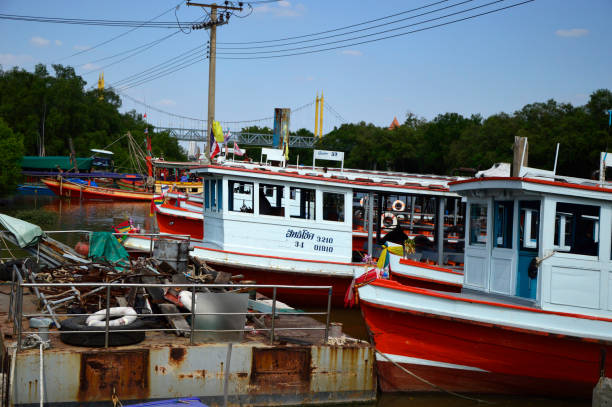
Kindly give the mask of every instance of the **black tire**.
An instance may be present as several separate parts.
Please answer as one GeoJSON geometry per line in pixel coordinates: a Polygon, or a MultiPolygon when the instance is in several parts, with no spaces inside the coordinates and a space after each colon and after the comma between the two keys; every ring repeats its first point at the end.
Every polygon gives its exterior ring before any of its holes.
{"type": "MultiPolygon", "coordinates": [[[[98,331],[94,333],[89,332],[67,333],[62,332],[59,337],[64,343],[76,346],[95,347],[104,347],[105,343],[105,327],[91,327],[86,325],[87,316],[80,316],[67,319],[61,322],[61,331],[98,331]]],[[[145,323],[140,318],[128,325],[109,327],[108,346],[124,346],[139,343],[145,339],[145,332],[124,332],[127,330],[146,329],[145,323]]]]}

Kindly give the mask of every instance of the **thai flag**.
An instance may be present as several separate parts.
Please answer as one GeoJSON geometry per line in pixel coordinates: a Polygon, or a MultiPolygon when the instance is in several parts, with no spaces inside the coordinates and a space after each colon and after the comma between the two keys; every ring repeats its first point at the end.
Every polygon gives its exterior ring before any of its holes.
{"type": "Polygon", "coordinates": [[[210,139],[210,159],[212,160],[214,157],[220,153],[220,148],[214,136],[213,130],[211,128],[210,139]]]}
{"type": "Polygon", "coordinates": [[[144,131],[144,134],[147,135],[148,135],[148,127],[146,127],[144,131]]]}

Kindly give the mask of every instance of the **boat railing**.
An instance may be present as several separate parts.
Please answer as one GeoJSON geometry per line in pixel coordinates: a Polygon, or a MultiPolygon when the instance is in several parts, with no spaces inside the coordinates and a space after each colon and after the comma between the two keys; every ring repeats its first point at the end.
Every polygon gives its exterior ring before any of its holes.
{"type": "Polygon", "coordinates": [[[52,319],[56,328],[61,328],[62,320],[67,317],[90,316],[94,313],[58,313],[38,290],[43,287],[47,289],[54,287],[66,292],[73,290],[77,293],[85,288],[92,288],[89,292],[80,295],[79,300],[95,292],[101,297],[100,303],[106,306],[105,331],[85,330],[74,331],[49,329],[49,334],[104,334],[104,347],[109,348],[109,337],[113,332],[113,327],[109,325],[111,319],[110,310],[113,304],[111,291],[119,289],[160,288],[164,290],[180,288],[191,291],[191,304],[196,304],[196,294],[203,289],[207,291],[225,289],[227,293],[242,293],[261,289],[272,290],[272,303],[270,312],[199,312],[194,305],[189,312],[138,314],[138,318],[151,317],[190,317],[191,322],[188,329],[179,327],[165,328],[121,329],[121,332],[165,332],[179,334],[189,332],[190,345],[195,343],[194,334],[201,332],[217,333],[226,332],[250,332],[254,330],[267,333],[272,345],[278,331],[310,331],[315,330],[324,331],[324,343],[328,342],[330,322],[332,291],[332,286],[303,286],[281,285],[177,283],[133,283],[111,282],[73,282],[67,283],[25,282],[17,266],[13,266],[13,274],[9,312],[9,320],[13,325],[13,334],[17,339],[17,351],[24,349],[24,338],[40,335],[38,330],[24,330],[23,323],[26,319],[46,317],[52,319]],[[283,310],[282,315],[325,317],[325,324],[320,326],[284,327],[275,327],[275,320],[281,314],[277,309],[277,295],[280,290],[316,290],[327,291],[327,307],[325,312],[305,312],[298,310],[283,310]],[[257,317],[270,317],[269,327],[264,322],[263,327],[235,329],[199,329],[195,327],[196,316],[219,316],[246,315],[257,317]],[[23,309],[24,290],[34,290],[41,300],[43,307],[41,311],[27,314],[23,309]]]}

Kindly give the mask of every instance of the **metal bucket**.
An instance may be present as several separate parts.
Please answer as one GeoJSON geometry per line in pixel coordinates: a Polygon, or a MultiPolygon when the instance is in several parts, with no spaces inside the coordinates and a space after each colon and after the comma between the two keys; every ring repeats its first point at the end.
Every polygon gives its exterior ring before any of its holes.
{"type": "Polygon", "coordinates": [[[189,243],[186,241],[163,239],[155,241],[155,245],[153,253],[155,259],[166,262],[178,272],[181,273],[186,271],[189,257],[188,256],[189,243]]]}

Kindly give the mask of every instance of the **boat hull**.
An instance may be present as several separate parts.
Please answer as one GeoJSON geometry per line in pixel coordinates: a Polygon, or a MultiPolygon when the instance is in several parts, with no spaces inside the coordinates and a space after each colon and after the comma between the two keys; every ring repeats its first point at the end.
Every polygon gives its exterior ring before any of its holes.
{"type": "MultiPolygon", "coordinates": [[[[413,303],[411,309],[398,308],[374,302],[360,291],[362,313],[377,351],[377,366],[381,391],[392,392],[405,391],[410,392],[438,390],[408,374],[397,365],[444,389],[456,392],[531,395],[539,395],[557,397],[589,397],[600,376],[602,364],[602,352],[612,352],[612,344],[608,341],[593,340],[519,328],[513,326],[458,319],[450,316],[416,310],[419,306],[413,303]]],[[[609,376],[612,372],[612,361],[609,357],[604,363],[609,376]]]]}
{"type": "Polygon", "coordinates": [[[133,191],[128,191],[112,188],[84,186],[68,182],[62,183],[58,181],[49,179],[43,179],[42,182],[52,191],[59,196],[72,199],[95,200],[128,201],[151,201],[153,197],[152,193],[133,191]]]}
{"type": "Polygon", "coordinates": [[[202,240],[204,227],[201,213],[199,217],[189,217],[189,211],[185,211],[178,208],[167,209],[156,205],[156,215],[158,227],[160,232],[163,233],[183,235],[189,235],[195,239],[202,240]],[[182,214],[173,214],[177,211],[186,212],[182,214]]]}

